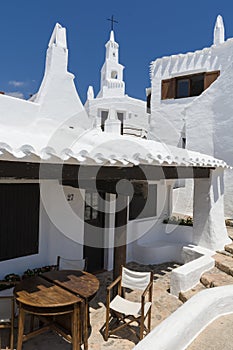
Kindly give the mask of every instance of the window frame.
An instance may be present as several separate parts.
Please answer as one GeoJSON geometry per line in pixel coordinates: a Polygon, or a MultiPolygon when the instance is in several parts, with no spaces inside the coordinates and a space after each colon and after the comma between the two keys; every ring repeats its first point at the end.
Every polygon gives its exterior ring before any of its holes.
{"type": "Polygon", "coordinates": [[[203,72],[192,74],[183,75],[168,79],[165,79],[161,81],[161,100],[175,99],[186,98],[192,97],[199,96],[218,78],[220,74],[220,70],[216,70],[216,71],[203,72]],[[199,76],[203,76],[203,89],[200,94],[196,95],[191,95],[191,82],[193,77],[197,77],[199,76]],[[180,80],[188,80],[189,82],[189,92],[188,96],[184,96],[178,97],[177,94],[177,85],[180,80]]]}

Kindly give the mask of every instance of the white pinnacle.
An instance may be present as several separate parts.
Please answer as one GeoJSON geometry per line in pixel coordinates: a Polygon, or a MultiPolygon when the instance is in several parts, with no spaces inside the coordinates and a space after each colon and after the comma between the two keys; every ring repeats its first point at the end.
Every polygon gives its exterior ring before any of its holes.
{"type": "Polygon", "coordinates": [[[220,15],[219,14],[216,20],[214,31],[214,45],[218,45],[224,42],[225,40],[225,30],[222,16],[220,15]]]}
{"type": "Polygon", "coordinates": [[[93,100],[94,98],[94,91],[93,86],[89,86],[87,92],[87,99],[89,100],[93,100]]]}
{"type": "Polygon", "coordinates": [[[50,47],[54,46],[54,45],[58,47],[63,47],[61,48],[67,49],[66,33],[66,29],[63,27],[58,23],[56,23],[48,45],[50,47]]]}
{"type": "Polygon", "coordinates": [[[110,41],[115,42],[114,33],[113,29],[112,31],[111,29],[110,37],[110,41]]]}
{"type": "Polygon", "coordinates": [[[106,119],[111,120],[118,120],[117,114],[115,109],[114,108],[110,108],[108,116],[108,118],[106,119]]]}

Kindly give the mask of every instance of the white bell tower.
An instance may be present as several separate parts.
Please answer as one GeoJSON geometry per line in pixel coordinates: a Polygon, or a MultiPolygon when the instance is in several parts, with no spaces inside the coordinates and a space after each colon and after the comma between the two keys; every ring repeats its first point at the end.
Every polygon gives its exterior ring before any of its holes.
{"type": "Polygon", "coordinates": [[[117,42],[115,42],[114,33],[111,29],[110,36],[110,40],[105,44],[106,50],[106,55],[104,64],[101,70],[101,82],[100,91],[97,97],[121,97],[125,95],[125,84],[123,80],[123,72],[124,66],[119,63],[119,46],[117,42]]]}

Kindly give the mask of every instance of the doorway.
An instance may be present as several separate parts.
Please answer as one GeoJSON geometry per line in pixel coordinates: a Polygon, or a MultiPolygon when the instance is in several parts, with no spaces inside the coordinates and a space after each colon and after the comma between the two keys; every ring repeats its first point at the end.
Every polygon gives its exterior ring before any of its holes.
{"type": "Polygon", "coordinates": [[[84,257],[87,258],[87,271],[92,273],[101,272],[104,268],[104,236],[105,218],[105,214],[104,210],[105,206],[105,192],[93,192],[86,190],[85,196],[84,227],[84,257]]]}

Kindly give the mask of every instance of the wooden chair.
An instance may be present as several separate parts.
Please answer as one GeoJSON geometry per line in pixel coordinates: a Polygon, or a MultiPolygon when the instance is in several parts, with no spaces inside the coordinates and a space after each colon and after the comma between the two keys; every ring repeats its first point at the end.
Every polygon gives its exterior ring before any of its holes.
{"type": "MultiPolygon", "coordinates": [[[[151,327],[151,313],[152,299],[153,277],[153,272],[138,272],[130,270],[122,266],[121,274],[107,289],[106,312],[106,317],[105,340],[107,341],[110,335],[126,326],[132,326],[133,321],[139,325],[139,339],[142,340],[144,333],[149,334],[151,327]],[[131,301],[126,298],[125,287],[133,291],[140,291],[139,302],[131,301]],[[114,287],[118,287],[118,293],[111,302],[111,292],[114,287]],[[114,318],[116,318],[117,324],[116,328],[110,330],[109,326],[112,322],[114,318]],[[144,324],[147,317],[147,326],[144,324]]],[[[138,336],[134,328],[130,327],[131,330],[138,336]]]]}
{"type": "MultiPolygon", "coordinates": [[[[74,270],[87,271],[87,258],[79,259],[77,260],[67,259],[60,256],[57,256],[57,269],[60,270],[74,270]]],[[[85,318],[85,322],[88,327],[90,326],[90,311],[88,303],[87,304],[87,300],[84,305],[84,309],[82,309],[83,317],[85,318]]]]}
{"type": "MultiPolygon", "coordinates": [[[[7,289],[0,292],[0,329],[10,329],[10,340],[9,338],[10,349],[13,350],[14,348],[14,344],[13,346],[14,340],[14,327],[15,307],[15,302],[13,294],[13,289],[15,288],[9,288],[11,289],[7,289]]],[[[1,336],[0,339],[0,349],[2,348],[1,345],[1,336]]]]}
{"type": "Polygon", "coordinates": [[[57,269],[60,270],[77,270],[86,271],[87,269],[87,258],[76,260],[67,259],[60,256],[57,256],[57,269]]]}

